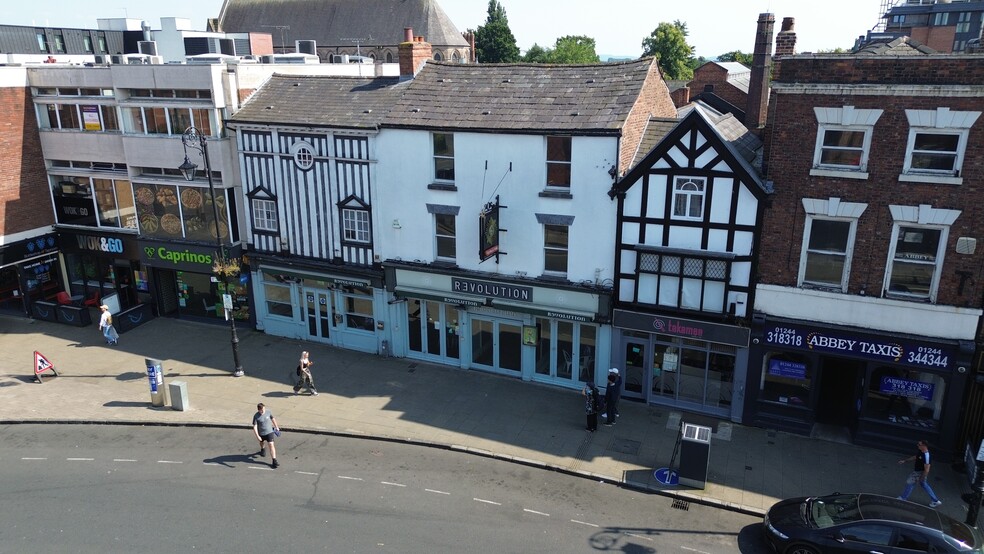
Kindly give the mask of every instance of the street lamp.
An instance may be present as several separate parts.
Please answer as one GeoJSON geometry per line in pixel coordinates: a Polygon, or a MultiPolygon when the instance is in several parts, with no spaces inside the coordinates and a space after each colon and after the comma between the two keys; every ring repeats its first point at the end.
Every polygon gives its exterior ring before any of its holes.
{"type": "MultiPolygon", "coordinates": [[[[178,167],[186,181],[193,182],[198,165],[190,161],[188,154],[189,147],[200,152],[204,161],[206,176],[211,196],[217,249],[216,253],[217,259],[225,261],[225,257],[220,230],[220,221],[207,146],[207,137],[201,133],[192,125],[183,132],[182,139],[185,155],[184,162],[178,167]]],[[[240,361],[238,345],[239,341],[234,317],[228,313],[231,331],[231,341],[235,367],[234,376],[240,377],[245,374],[240,361]]],[[[230,292],[227,275],[224,271],[221,276],[226,293],[230,292]]]]}

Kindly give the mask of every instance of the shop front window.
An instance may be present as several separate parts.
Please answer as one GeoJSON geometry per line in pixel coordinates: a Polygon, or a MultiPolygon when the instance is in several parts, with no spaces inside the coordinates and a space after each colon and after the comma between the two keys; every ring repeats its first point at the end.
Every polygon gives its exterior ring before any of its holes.
{"type": "Polygon", "coordinates": [[[543,318],[536,318],[537,337],[535,357],[536,361],[535,370],[537,374],[584,382],[593,380],[595,376],[595,353],[597,341],[597,326],[543,318]]]}
{"type": "Polygon", "coordinates": [[[867,388],[863,416],[869,418],[922,429],[933,430],[938,429],[946,386],[945,380],[941,375],[902,367],[881,366],[873,370],[867,388]]]}
{"type": "Polygon", "coordinates": [[[216,194],[215,202],[219,217],[219,226],[215,225],[212,195],[208,188],[157,184],[138,184],[134,189],[137,217],[141,234],[145,236],[170,239],[183,237],[187,239],[213,243],[218,235],[224,242],[229,236],[229,226],[225,195],[220,192],[216,194]]]}
{"type": "Polygon", "coordinates": [[[551,350],[552,338],[551,330],[552,328],[550,319],[537,318],[536,323],[537,333],[538,337],[535,356],[536,360],[535,370],[537,374],[546,375],[550,375],[551,359],[551,350]]]}
{"type": "Polygon", "coordinates": [[[596,343],[597,328],[590,325],[579,325],[580,332],[579,341],[579,358],[578,362],[579,372],[579,381],[586,382],[592,379],[594,375],[596,343]]]}
{"type": "Polygon", "coordinates": [[[760,399],[771,402],[775,402],[791,406],[807,407],[809,403],[814,369],[811,361],[805,356],[799,354],[774,352],[768,354],[765,358],[760,384],[760,399]]]}
{"type": "Polygon", "coordinates": [[[359,329],[369,331],[375,331],[375,321],[373,315],[373,304],[372,289],[368,287],[348,286],[340,286],[344,300],[345,312],[345,322],[347,327],[351,329],[359,329]]]}

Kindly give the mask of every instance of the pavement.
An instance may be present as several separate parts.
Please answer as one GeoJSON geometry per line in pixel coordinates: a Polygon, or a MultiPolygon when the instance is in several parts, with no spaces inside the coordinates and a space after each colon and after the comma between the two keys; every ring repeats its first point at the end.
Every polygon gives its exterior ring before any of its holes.
{"type": "MultiPolygon", "coordinates": [[[[671,497],[759,515],[780,499],[838,492],[867,492],[898,496],[912,465],[898,465],[901,454],[739,424],[622,399],[616,425],[587,433],[580,391],[402,358],[387,358],[239,328],[239,350],[246,376],[234,378],[229,326],[158,318],[122,335],[117,347],[106,346],[96,325],[81,328],[0,314],[0,425],[31,423],[102,423],[131,425],[221,426],[242,429],[244,448],[253,449],[251,419],[258,401],[266,404],[286,432],[277,445],[288,461],[291,432],[317,433],[395,441],[454,450],[547,469],[671,497]],[[712,428],[705,488],[661,484],[653,470],[670,466],[678,440],[681,420],[712,428]],[[154,407],[144,358],[163,360],[164,390],[172,382],[186,382],[188,404],[183,411],[173,409],[170,397],[159,397],[163,405],[154,407]],[[302,350],[310,350],[318,396],[294,395],[288,381],[302,350]],[[43,384],[33,380],[34,351],[40,351],[55,367],[58,377],[44,371],[43,384]]],[[[969,491],[966,477],[948,464],[936,463],[930,475],[931,485],[944,503],[939,510],[963,522],[967,508],[960,495],[969,491]]],[[[927,503],[925,492],[917,488],[910,500],[927,503]]],[[[688,470],[702,476],[702,467],[693,468],[694,455],[688,470]]]]}

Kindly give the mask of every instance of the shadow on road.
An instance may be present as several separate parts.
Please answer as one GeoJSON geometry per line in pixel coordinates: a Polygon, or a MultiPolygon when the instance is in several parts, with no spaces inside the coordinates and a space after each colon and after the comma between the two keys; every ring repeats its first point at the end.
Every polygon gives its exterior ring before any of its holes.
{"type": "Polygon", "coordinates": [[[258,454],[233,454],[218,456],[217,457],[204,459],[202,463],[221,465],[232,468],[236,465],[249,464],[257,463],[258,454]]]}

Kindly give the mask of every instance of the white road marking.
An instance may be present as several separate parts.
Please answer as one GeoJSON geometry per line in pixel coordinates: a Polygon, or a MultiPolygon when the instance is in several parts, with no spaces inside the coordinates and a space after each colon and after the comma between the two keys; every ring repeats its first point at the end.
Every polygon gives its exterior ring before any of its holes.
{"type": "Polygon", "coordinates": [[[681,549],[702,554],[709,554],[708,552],[691,548],[684,546],[680,546],[681,549]]]}
{"type": "MultiPolygon", "coordinates": [[[[638,535],[631,533],[627,533],[626,531],[625,535],[630,536],[636,538],[647,540],[653,543],[653,539],[649,537],[638,535]]],[[[680,548],[689,549],[686,547],[682,547],[680,548]]],[[[706,554],[708,553],[703,553],[706,554]]]]}
{"type": "Polygon", "coordinates": [[[596,528],[599,527],[598,525],[581,521],[572,519],[571,518],[571,522],[596,528]]]}
{"type": "Polygon", "coordinates": [[[94,461],[94,458],[66,458],[67,461],[94,461]]]}
{"type": "Polygon", "coordinates": [[[530,513],[544,516],[549,517],[549,514],[542,512],[524,508],[524,512],[526,512],[530,513]]]}
{"type": "Polygon", "coordinates": [[[363,481],[363,479],[362,478],[352,477],[340,475],[339,474],[338,478],[343,479],[359,481],[363,481]]]}
{"type": "Polygon", "coordinates": [[[473,500],[484,503],[501,506],[501,503],[496,502],[477,498],[473,498],[473,500]]]}
{"type": "Polygon", "coordinates": [[[427,492],[438,494],[449,495],[451,493],[442,491],[430,489],[423,489],[427,492]]]}
{"type": "Polygon", "coordinates": [[[180,461],[160,460],[158,460],[157,463],[166,464],[181,464],[184,462],[180,461]]]}
{"type": "Polygon", "coordinates": [[[401,487],[406,487],[406,485],[392,482],[388,482],[384,481],[380,483],[384,485],[385,485],[401,487]]]}
{"type": "Polygon", "coordinates": [[[273,471],[273,468],[269,467],[255,466],[248,466],[248,469],[261,470],[273,471]]]}
{"type": "Polygon", "coordinates": [[[311,475],[315,476],[319,475],[319,474],[315,472],[311,472],[297,471],[295,469],[295,473],[301,474],[304,475],[311,475]]]}
{"type": "Polygon", "coordinates": [[[47,458],[39,457],[22,457],[21,459],[25,461],[42,461],[47,460],[47,458]]]}
{"type": "Polygon", "coordinates": [[[219,467],[226,467],[224,466],[226,465],[215,462],[203,462],[203,466],[204,465],[219,467]]]}
{"type": "Polygon", "coordinates": [[[112,460],[115,462],[137,462],[137,460],[133,459],[117,459],[119,458],[112,460]]]}

